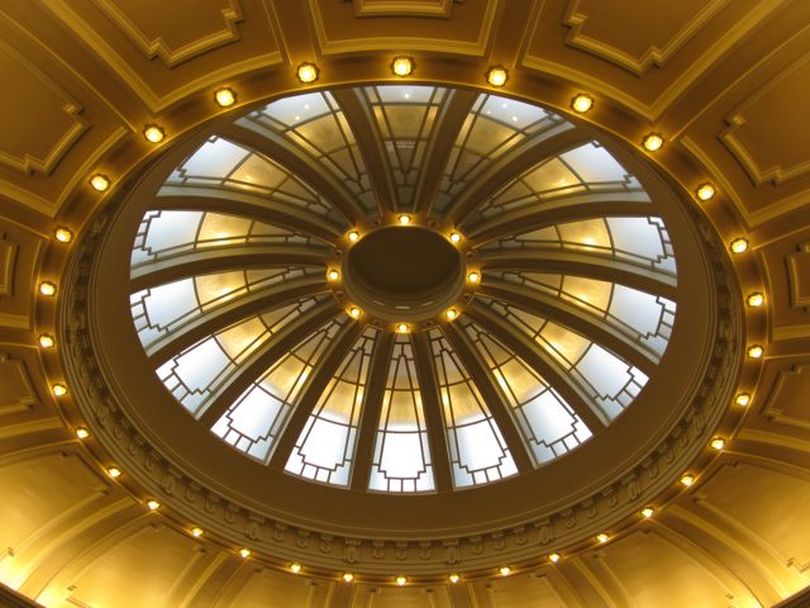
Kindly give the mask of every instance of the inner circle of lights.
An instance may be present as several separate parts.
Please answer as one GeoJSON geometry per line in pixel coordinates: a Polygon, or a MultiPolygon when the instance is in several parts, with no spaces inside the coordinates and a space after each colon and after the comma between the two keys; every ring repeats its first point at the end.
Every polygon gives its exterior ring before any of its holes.
{"type": "Polygon", "coordinates": [[[485,484],[518,474],[514,450],[525,451],[532,466],[541,466],[579,447],[620,415],[638,395],[667,348],[677,306],[666,286],[677,282],[676,263],[666,225],[653,211],[643,185],[594,139],[579,141],[551,156],[545,155],[482,200],[470,202],[465,189],[521,140],[533,140],[571,125],[541,107],[482,93],[447,156],[429,212],[445,221],[453,218],[468,238],[465,257],[448,235],[418,225],[420,171],[437,117],[454,92],[440,87],[390,85],[286,97],[237,119],[233,132],[283,140],[316,160],[318,171],[339,182],[347,199],[339,206],[246,137],[212,136],[170,174],[153,208],[144,215],[132,252],[132,316],[143,346],[151,354],[159,378],[184,409],[238,451],[264,464],[281,457],[287,473],[339,487],[349,487],[354,475],[366,475],[370,492],[435,492],[435,433],[441,433],[454,488],[485,484]],[[333,266],[327,233],[334,225],[344,235],[353,211],[364,224],[374,219],[387,193],[369,179],[369,163],[346,116],[345,103],[366,105],[387,153],[395,213],[343,251],[340,271],[333,266]],[[218,189],[267,198],[275,205],[305,218],[298,229],[253,214],[202,205],[165,209],[160,206],[190,190],[218,189]],[[620,195],[634,210],[610,217],[596,213],[564,222],[542,216],[548,201],[579,198],[583,204],[620,195]],[[642,268],[654,278],[643,291],[637,282],[598,278],[588,270],[589,260],[615,261],[642,268]],[[376,427],[368,471],[354,472],[361,421],[376,427]],[[343,358],[334,358],[322,390],[307,390],[333,344],[348,336],[343,358]],[[216,321],[218,309],[254,299],[264,293],[268,303],[216,321]],[[441,430],[427,425],[429,407],[440,407],[441,430]],[[441,323],[443,312],[459,302],[466,283],[464,308],[441,323]],[[367,390],[374,372],[388,377],[381,391],[367,390]],[[261,357],[286,336],[294,336],[285,351],[261,357]],[[431,386],[416,372],[419,366],[431,366],[431,386]],[[379,336],[392,328],[399,335],[388,345],[379,336]],[[311,414],[290,425],[294,412],[304,409],[311,414]],[[218,260],[216,267],[194,261],[201,256],[218,260]],[[204,335],[187,330],[201,322],[208,328],[204,335]],[[174,281],[164,280],[173,267],[182,269],[174,281]],[[274,455],[285,434],[287,454],[274,455]],[[410,334],[423,330],[419,347],[410,334]],[[523,267],[522,252],[536,262],[523,267]],[[379,413],[364,419],[366,408],[379,413]],[[572,327],[575,315],[586,320],[572,327]]]}
{"type": "MultiPolygon", "coordinates": [[[[496,95],[428,86],[382,85],[311,93],[278,99],[220,126],[173,160],[174,171],[148,177],[153,185],[131,195],[112,231],[128,226],[135,246],[128,252],[130,315],[154,383],[176,402],[164,404],[134,360],[127,371],[108,363],[122,380],[142,379],[144,412],[160,400],[172,447],[179,455],[207,449],[234,468],[243,468],[221,449],[250,464],[243,471],[274,482],[267,492],[287,496],[293,487],[318,498],[326,485],[339,495],[441,498],[475,486],[483,493],[556,469],[589,450],[577,448],[609,442],[611,431],[657,403],[649,389],[672,365],[671,350],[685,351],[674,321],[690,314],[690,302],[679,299],[680,280],[674,259],[685,224],[671,221],[671,201],[636,177],[637,158],[599,143],[596,135],[541,107],[496,95]],[[391,230],[428,230],[459,250],[460,294],[418,321],[390,310],[383,317],[352,299],[347,254],[375,233],[391,230]],[[431,148],[451,103],[457,113],[467,95],[466,120],[458,120],[450,149],[431,148]],[[384,159],[372,157],[362,130],[386,152],[384,159]],[[223,440],[219,449],[207,444],[215,436],[223,440]]],[[[166,505],[177,505],[166,480],[148,488],[166,505]]],[[[277,513],[268,501],[269,517],[295,521],[294,506],[277,513]]],[[[545,497],[524,492],[520,510],[545,497]]],[[[115,456],[129,479],[136,464],[115,456]]],[[[199,510],[192,521],[217,529],[199,510]]],[[[684,378],[684,395],[693,394],[694,380],[684,378]]],[[[132,423],[155,425],[146,414],[132,423]]],[[[582,537],[594,538],[600,530],[586,530],[582,537]]]]}

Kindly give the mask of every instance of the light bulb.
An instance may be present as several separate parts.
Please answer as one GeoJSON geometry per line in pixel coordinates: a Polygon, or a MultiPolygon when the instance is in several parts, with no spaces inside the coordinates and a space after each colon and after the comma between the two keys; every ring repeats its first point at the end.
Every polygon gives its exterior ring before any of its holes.
{"type": "Polygon", "coordinates": [[[157,125],[152,124],[144,126],[143,134],[146,139],[150,142],[155,144],[159,143],[165,139],[165,133],[164,129],[157,125]]]}
{"type": "Polygon", "coordinates": [[[360,233],[355,230],[351,230],[347,235],[347,237],[350,242],[354,242],[358,241],[360,237],[360,233]]]}
{"type": "Polygon", "coordinates": [[[52,392],[54,396],[59,397],[66,395],[68,391],[67,387],[63,384],[59,383],[55,383],[57,384],[52,385],[52,392]]]}
{"type": "Polygon", "coordinates": [[[406,214],[402,214],[398,216],[398,220],[399,224],[403,225],[407,225],[411,223],[411,217],[406,214]]]}
{"type": "Polygon", "coordinates": [[[748,248],[749,242],[744,238],[735,238],[730,244],[730,249],[733,253],[738,254],[745,252],[748,248]]]}
{"type": "Polygon", "coordinates": [[[750,394],[746,393],[740,393],[735,400],[736,404],[740,406],[745,407],[749,405],[751,399],[750,394]]]}
{"type": "Polygon", "coordinates": [[[646,150],[650,152],[654,152],[660,150],[664,143],[664,137],[658,133],[650,133],[645,136],[643,140],[643,146],[646,150]]]}
{"type": "Polygon", "coordinates": [[[592,107],[594,102],[593,98],[585,94],[579,93],[572,99],[571,106],[573,110],[579,113],[585,113],[589,111],[592,107]]]}
{"type": "Polygon", "coordinates": [[[500,575],[502,576],[506,576],[510,575],[512,571],[511,567],[507,566],[502,566],[499,570],[500,575]]]}
{"type": "Polygon", "coordinates": [[[699,185],[695,192],[698,199],[702,201],[707,201],[711,199],[716,195],[716,191],[713,185],[707,182],[699,185]]]}
{"type": "Polygon", "coordinates": [[[302,566],[299,562],[294,562],[290,564],[289,569],[292,573],[297,574],[301,572],[302,570],[302,566]]]}
{"type": "Polygon", "coordinates": [[[234,105],[236,101],[236,94],[233,89],[228,87],[224,87],[215,91],[215,95],[214,93],[216,103],[221,107],[228,107],[234,105]]]}
{"type": "Polygon", "coordinates": [[[90,182],[92,188],[97,191],[102,192],[106,191],[110,185],[110,181],[108,177],[104,175],[100,174],[96,174],[91,177],[90,182]]]}
{"type": "Polygon", "coordinates": [[[47,281],[42,281],[39,286],[39,290],[40,294],[47,297],[53,297],[56,293],[56,286],[53,282],[47,281]]]}
{"type": "Polygon", "coordinates": [[[40,347],[47,349],[51,348],[55,346],[55,341],[54,337],[48,334],[43,334],[39,336],[38,341],[40,347]]]}
{"type": "Polygon", "coordinates": [[[340,273],[338,270],[332,269],[327,272],[327,278],[328,280],[333,282],[337,281],[340,277],[340,273]]]}
{"type": "Polygon", "coordinates": [[[114,466],[111,466],[106,469],[108,476],[114,479],[118,478],[122,475],[122,471],[118,468],[114,466]]]}
{"type": "Polygon", "coordinates": [[[198,538],[202,536],[204,532],[201,528],[197,527],[192,527],[194,528],[191,528],[190,532],[194,537],[198,538]]]}
{"type": "Polygon", "coordinates": [[[147,505],[148,509],[153,511],[158,509],[161,506],[159,502],[155,499],[150,499],[146,502],[146,507],[147,505]]]}
{"type": "Polygon", "coordinates": [[[693,485],[695,481],[695,479],[694,475],[690,474],[685,474],[681,477],[680,482],[684,487],[689,487],[693,485]]]}
{"type": "Polygon", "coordinates": [[[401,77],[405,77],[411,74],[414,68],[414,63],[412,57],[402,56],[398,56],[393,61],[391,65],[392,72],[397,76],[401,77]]]}
{"type": "Polygon", "coordinates": [[[297,77],[300,82],[307,84],[314,82],[319,79],[319,68],[314,64],[305,62],[299,65],[297,69],[297,77]]]}
{"type": "Polygon", "coordinates": [[[470,271],[467,276],[467,280],[469,283],[476,284],[480,282],[481,278],[481,276],[479,272],[475,271],[470,271]]]}
{"type": "Polygon", "coordinates": [[[489,69],[486,75],[488,83],[495,87],[502,87],[508,79],[508,73],[506,69],[500,66],[496,66],[489,69]]]}
{"type": "Polygon", "coordinates": [[[720,451],[724,449],[726,444],[725,439],[721,437],[714,437],[710,443],[710,447],[716,451],[720,451]]]}
{"type": "Polygon", "coordinates": [[[764,303],[765,298],[763,294],[759,292],[753,292],[747,296],[746,300],[748,305],[752,307],[761,307],[764,303]]]}
{"type": "Polygon", "coordinates": [[[764,350],[762,346],[758,345],[754,345],[747,348],[747,353],[748,357],[754,359],[758,359],[762,357],[764,350]]]}
{"type": "Polygon", "coordinates": [[[601,533],[596,536],[596,540],[601,544],[602,544],[606,543],[609,539],[609,535],[605,533],[601,533]]]}
{"type": "Polygon", "coordinates": [[[250,550],[246,548],[242,548],[239,552],[240,556],[244,559],[247,559],[252,554],[251,550],[250,550]]]}
{"type": "Polygon", "coordinates": [[[651,507],[644,507],[640,512],[643,517],[648,519],[652,517],[654,513],[654,509],[651,507]]]}
{"type": "Polygon", "coordinates": [[[58,227],[54,232],[54,236],[59,242],[66,243],[70,242],[72,240],[73,236],[72,232],[67,228],[63,227],[58,227]]]}
{"type": "Polygon", "coordinates": [[[90,434],[88,430],[84,427],[79,427],[75,429],[75,431],[76,437],[82,440],[88,438],[90,434]]]}

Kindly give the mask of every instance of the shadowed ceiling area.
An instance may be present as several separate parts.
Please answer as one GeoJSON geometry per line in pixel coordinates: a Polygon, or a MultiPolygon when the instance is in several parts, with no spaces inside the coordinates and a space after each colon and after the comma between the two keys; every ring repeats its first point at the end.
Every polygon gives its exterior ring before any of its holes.
{"type": "Polygon", "coordinates": [[[810,240],[809,5],[801,0],[648,2],[583,0],[174,0],[171,4],[114,0],[8,2],[0,8],[0,69],[6,77],[0,153],[0,602],[60,608],[293,606],[320,607],[801,607],[810,589],[810,240]]]}

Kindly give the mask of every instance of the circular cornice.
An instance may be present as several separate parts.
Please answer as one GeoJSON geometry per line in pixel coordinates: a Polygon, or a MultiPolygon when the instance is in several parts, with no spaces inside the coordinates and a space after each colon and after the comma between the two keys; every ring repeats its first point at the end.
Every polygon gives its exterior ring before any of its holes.
{"type": "MultiPolygon", "coordinates": [[[[280,515],[230,491],[185,462],[183,457],[144,432],[144,425],[123,402],[127,398],[110,374],[94,333],[93,292],[111,277],[97,266],[97,254],[108,246],[109,228],[123,210],[124,192],[143,188],[143,179],[133,177],[83,231],[64,277],[59,339],[68,347],[63,360],[75,399],[100,441],[133,478],[170,507],[179,519],[200,524],[211,533],[241,545],[248,539],[255,550],[282,559],[305,560],[326,569],[339,569],[350,563],[368,573],[390,573],[392,561],[414,573],[432,574],[445,571],[449,564],[461,564],[468,569],[483,569],[502,563],[530,560],[546,549],[577,546],[604,529],[613,528],[647,502],[663,500],[675,480],[705,447],[731,396],[741,360],[743,328],[739,294],[723,246],[703,217],[686,203],[681,206],[681,222],[695,226],[692,236],[698,245],[688,268],[705,271],[703,290],[712,297],[703,339],[694,343],[707,349],[695,356],[706,364],[677,389],[683,399],[665,426],[668,431],[647,441],[630,467],[623,463],[621,473],[596,480],[586,490],[564,500],[548,501],[540,511],[509,518],[498,518],[493,525],[468,526],[457,534],[420,530],[403,534],[379,529],[360,531],[311,518],[280,515]]],[[[189,144],[169,151],[157,164],[169,167],[189,144]]],[[[657,188],[667,188],[656,174],[647,170],[647,184],[657,181],[657,188]]],[[[623,162],[633,156],[616,148],[616,154],[623,162]]],[[[672,387],[660,386],[659,395],[672,394],[672,387]]],[[[475,490],[477,496],[486,497],[487,488],[475,490]]]]}

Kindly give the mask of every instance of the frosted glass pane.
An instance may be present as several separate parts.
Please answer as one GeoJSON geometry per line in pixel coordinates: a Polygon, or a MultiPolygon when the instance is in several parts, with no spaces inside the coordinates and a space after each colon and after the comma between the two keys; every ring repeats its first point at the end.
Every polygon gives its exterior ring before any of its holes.
{"type": "Polygon", "coordinates": [[[627,173],[605,148],[589,143],[561,155],[567,164],[586,182],[613,182],[624,181],[627,177],[627,173]]]}
{"type": "Polygon", "coordinates": [[[304,120],[308,120],[331,111],[321,93],[307,93],[309,94],[298,95],[281,99],[270,104],[264,108],[264,113],[284,124],[288,126],[298,123],[304,120]]]}
{"type": "Polygon", "coordinates": [[[241,161],[248,156],[249,151],[223,139],[216,139],[203,144],[183,165],[183,171],[190,175],[217,178],[225,178],[241,161]]]}
{"type": "Polygon", "coordinates": [[[187,314],[197,308],[197,302],[194,281],[190,278],[152,288],[144,299],[144,305],[151,324],[158,327],[166,327],[173,321],[187,314]]]}
{"type": "Polygon", "coordinates": [[[421,453],[421,443],[418,433],[406,433],[388,432],[385,437],[385,442],[381,460],[380,469],[387,477],[404,478],[416,478],[423,470],[421,459],[421,455],[416,458],[414,456],[421,453]]]}
{"type": "Polygon", "coordinates": [[[515,129],[522,129],[546,117],[548,112],[537,106],[506,98],[492,95],[488,97],[483,107],[483,114],[501,122],[513,125],[515,129]]]}
{"type": "Polygon", "coordinates": [[[149,229],[144,246],[149,252],[171,248],[194,240],[203,212],[189,211],[161,211],[159,216],[150,218],[149,229]]]}
{"type": "Polygon", "coordinates": [[[585,376],[601,396],[613,396],[619,393],[632,378],[629,372],[629,366],[598,345],[593,344],[577,366],[578,370],[585,376]]]}
{"type": "Polygon", "coordinates": [[[231,427],[251,439],[257,439],[266,432],[278,415],[282,405],[280,401],[259,388],[254,386],[250,388],[231,413],[231,427]]]}
{"type": "Polygon", "coordinates": [[[552,444],[572,432],[575,428],[576,418],[569,413],[565,407],[552,391],[545,391],[536,398],[526,404],[525,411],[527,419],[533,431],[538,438],[547,444],[552,444]]]}
{"type": "Polygon", "coordinates": [[[307,463],[325,468],[333,469],[343,460],[345,447],[348,439],[348,427],[332,423],[322,419],[317,419],[309,431],[308,441],[301,451],[307,463]]]}
{"type": "Polygon", "coordinates": [[[649,222],[647,218],[608,218],[607,221],[609,225],[615,248],[620,250],[627,251],[646,258],[656,260],[665,255],[657,226],[649,222]]]}
{"type": "Polygon", "coordinates": [[[458,440],[458,447],[460,459],[464,467],[472,471],[485,469],[491,467],[496,467],[500,465],[504,455],[503,449],[498,443],[488,422],[484,421],[478,423],[457,428],[456,433],[458,440]]]}
{"type": "Polygon", "coordinates": [[[432,96],[437,89],[435,87],[407,85],[402,86],[398,85],[385,85],[375,87],[381,101],[386,104],[405,103],[426,103],[430,102],[432,96]]]}

